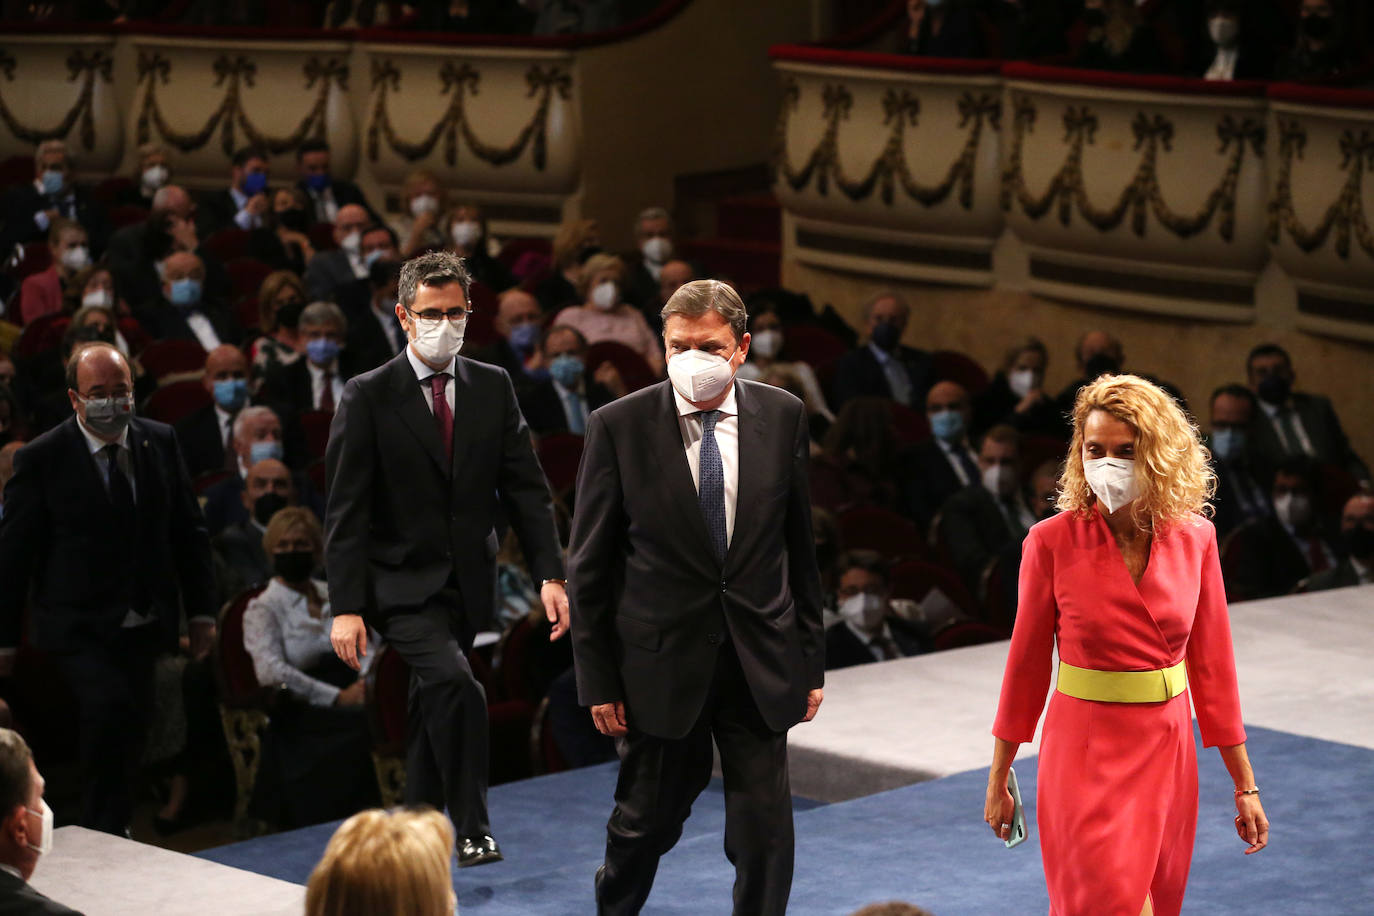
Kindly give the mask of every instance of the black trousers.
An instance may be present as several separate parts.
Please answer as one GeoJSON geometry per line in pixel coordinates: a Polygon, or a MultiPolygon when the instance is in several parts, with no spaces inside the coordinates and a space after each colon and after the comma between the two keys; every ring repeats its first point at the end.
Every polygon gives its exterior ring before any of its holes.
{"type": "Polygon", "coordinates": [[[132,818],[134,785],[138,775],[154,701],[154,663],[160,647],[161,628],[156,623],[133,628],[121,628],[106,645],[94,645],[58,655],[57,660],[77,700],[79,711],[79,748],[83,785],[81,826],[117,835],[125,835],[132,818]]]}
{"type": "Polygon", "coordinates": [[[727,858],[736,868],[732,907],[738,916],[784,915],[793,874],[794,839],[785,732],[771,731],[758,711],[733,647],[727,642],[718,655],[710,694],[697,722],[684,738],[673,740],[654,737],[637,730],[631,716],[628,734],[617,743],[622,762],[615,795],[616,805],[608,823],[605,865],[596,883],[598,913],[613,916],[639,913],[649,895],[660,857],[676,844],[695,799],[711,780],[713,737],[720,752],[724,781],[726,816],[724,845],[727,858]]]}
{"type": "Polygon", "coordinates": [[[467,658],[474,636],[463,622],[461,599],[456,589],[445,588],[422,607],[393,612],[383,620],[383,638],[398,651],[411,670],[408,703],[407,752],[405,801],[408,805],[429,804],[442,812],[446,807],[460,839],[491,833],[486,801],[488,781],[489,737],[485,691],[472,672],[467,658]]]}

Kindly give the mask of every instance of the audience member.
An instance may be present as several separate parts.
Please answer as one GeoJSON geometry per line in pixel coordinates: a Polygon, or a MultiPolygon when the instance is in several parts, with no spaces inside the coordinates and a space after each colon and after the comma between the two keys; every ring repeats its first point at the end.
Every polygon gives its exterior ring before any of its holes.
{"type": "Polygon", "coordinates": [[[822,416],[830,423],[836,418],[827,404],[814,371],[810,365],[799,361],[783,362],[780,358],[785,342],[785,332],[775,305],[764,303],[755,308],[750,315],[751,342],[747,361],[738,370],[737,377],[758,381],[770,370],[782,368],[795,375],[803,393],[799,397],[806,402],[809,414],[822,416]]]}
{"type": "Polygon", "coordinates": [[[103,252],[108,233],[103,211],[91,198],[86,189],[75,182],[73,164],[65,143],[60,140],[46,140],[37,147],[34,159],[34,180],[10,190],[3,201],[3,226],[0,230],[0,257],[6,257],[13,245],[45,241],[54,220],[65,219],[78,223],[86,230],[92,256],[97,259],[103,252]]]}
{"type": "Polygon", "coordinates": [[[313,301],[335,301],[339,288],[368,277],[368,266],[363,259],[362,246],[363,232],[373,223],[366,209],[359,204],[345,204],[339,208],[333,229],[333,238],[339,247],[335,250],[317,251],[308,265],[303,277],[308,297],[313,301]]]}
{"type": "Polygon", "coordinates": [[[228,343],[210,351],[206,358],[201,381],[212,402],[190,413],[175,425],[179,444],[189,472],[194,477],[209,471],[220,470],[236,471],[237,457],[232,447],[233,425],[239,410],[248,404],[250,396],[248,362],[242,351],[228,343]]]}
{"type": "Polygon", "coordinates": [[[135,206],[151,209],[156,192],[171,183],[171,173],[165,148],[157,143],[145,143],[138,148],[136,171],[131,185],[120,190],[115,199],[116,204],[124,206],[135,206]]]}
{"type": "Polygon", "coordinates": [[[884,398],[860,397],[848,401],[825,433],[822,442],[822,454],[829,464],[840,469],[844,475],[844,486],[848,494],[846,502],[859,504],[871,502],[881,505],[894,505],[899,498],[897,483],[901,477],[901,461],[889,403],[884,398]]]}
{"type": "Polygon", "coordinates": [[[297,186],[287,188],[278,188],[271,194],[271,217],[268,224],[275,233],[285,255],[285,260],[281,266],[299,275],[303,273],[314,256],[315,248],[309,236],[311,204],[308,195],[297,186]]]}
{"type": "Polygon", "coordinates": [[[838,411],[850,397],[871,396],[888,398],[908,407],[918,408],[924,401],[929,386],[932,367],[930,353],[900,343],[910,316],[910,307],[904,298],[892,291],[882,291],[870,297],[863,309],[867,340],[865,345],[844,355],[837,361],[833,386],[833,405],[838,411]]]}
{"type": "Polygon", "coordinates": [[[588,259],[582,268],[578,283],[578,292],[583,304],[566,307],[556,315],[554,324],[575,327],[591,345],[609,340],[625,345],[640,355],[655,375],[663,374],[665,364],[661,342],[650,329],[641,312],[624,301],[622,295],[625,273],[624,263],[617,255],[597,254],[588,259]]]}
{"type": "Polygon", "coordinates": [[[394,235],[388,227],[380,223],[372,223],[361,232],[360,253],[366,273],[363,277],[343,284],[337,288],[333,301],[347,313],[359,314],[369,306],[374,292],[372,268],[381,262],[399,262],[399,254],[394,235]]]}
{"type": "Polygon", "coordinates": [[[839,559],[837,593],[839,618],[826,629],[826,670],[916,655],[926,650],[921,634],[914,626],[893,612],[890,603],[890,578],[886,563],[877,552],[855,550],[839,559]]]}
{"type": "Polygon", "coordinates": [[[561,35],[584,34],[609,30],[618,27],[622,21],[618,2],[614,0],[544,0],[534,25],[533,35],[561,35]]]}
{"type": "Polygon", "coordinates": [[[497,311],[492,324],[498,338],[475,354],[475,358],[504,368],[517,388],[533,380],[528,377],[542,333],[543,314],[535,297],[519,288],[511,288],[499,294],[497,311]]]}
{"type": "Polygon", "coordinates": [[[983,40],[977,15],[963,0],[907,0],[907,19],[900,48],[902,52],[910,55],[946,58],[970,58],[983,56],[984,50],[983,40]]]}
{"type": "Polygon", "coordinates": [[[1057,501],[1060,477],[1062,473],[1062,459],[1047,459],[1033,470],[1030,481],[1030,501],[1029,506],[1037,521],[1043,521],[1058,512],[1057,501]]]}
{"type": "Polygon", "coordinates": [[[206,194],[201,201],[200,210],[203,215],[201,228],[208,236],[223,229],[236,227],[241,230],[250,231],[264,228],[271,208],[267,192],[270,175],[270,169],[265,152],[251,147],[246,147],[235,152],[231,158],[230,185],[226,190],[206,194]]]}
{"type": "Polygon", "coordinates": [[[241,498],[248,515],[242,520],[227,526],[212,539],[219,604],[223,605],[248,589],[263,586],[271,575],[271,562],[263,545],[263,537],[269,523],[278,510],[297,503],[291,472],[280,460],[264,459],[248,469],[241,498]]]}
{"type": "Polygon", "coordinates": [[[1254,347],[1248,356],[1246,365],[1248,386],[1257,395],[1260,409],[1255,412],[1249,429],[1248,448],[1256,470],[1266,476],[1284,456],[1306,455],[1320,464],[1337,467],[1360,481],[1370,482],[1370,471],[1351,446],[1330,400],[1324,396],[1293,390],[1296,374],[1288,352],[1276,344],[1268,343],[1254,347]]]}
{"type": "Polygon", "coordinates": [[[152,698],[154,661],[159,652],[175,646],[183,611],[189,619],[192,653],[204,652],[214,639],[212,564],[205,523],[169,426],[133,416],[133,381],[127,360],[110,344],[89,344],[77,350],[67,364],[67,381],[74,417],[17,452],[0,531],[0,581],[4,588],[0,634],[0,675],[11,675],[27,595],[33,583],[30,639],[54,656],[77,700],[83,795],[81,825],[125,836],[132,815],[132,788],[142,757],[152,698]]]}
{"type": "Polygon", "coordinates": [[[48,234],[48,243],[52,256],[52,263],[47,269],[25,277],[21,285],[18,302],[19,324],[27,325],[39,316],[61,312],[67,288],[74,275],[89,266],[91,262],[87,231],[77,223],[59,216],[51,222],[48,234]]]}
{"type": "Polygon", "coordinates": [[[470,275],[493,293],[500,293],[515,285],[515,279],[508,268],[490,253],[486,220],[480,208],[472,202],[459,204],[446,214],[441,222],[441,232],[445,239],[444,246],[461,257],[470,275]]]}
{"type": "Polygon", "coordinates": [[[374,261],[369,271],[370,295],[366,303],[355,305],[344,311],[348,321],[348,340],[345,351],[352,353],[355,367],[361,371],[379,366],[398,354],[406,347],[406,337],[395,312],[398,302],[398,282],[401,265],[399,261],[384,258],[374,261]]]}
{"type": "Polygon", "coordinates": [[[660,313],[662,308],[676,291],[682,286],[691,281],[700,278],[696,270],[690,262],[678,259],[674,259],[665,263],[660,272],[657,298],[654,315],[654,319],[661,325],[660,313]]]}
{"type": "Polygon", "coordinates": [[[1301,580],[1335,567],[1340,559],[1332,537],[1319,513],[1316,501],[1318,490],[1315,466],[1306,456],[1285,457],[1276,466],[1270,492],[1274,513],[1255,520],[1237,529],[1235,533],[1239,551],[1235,568],[1226,569],[1228,597],[1232,600],[1272,597],[1291,593],[1301,580]]]}
{"type": "MultiPolygon", "coordinates": [[[[1056,408],[1060,416],[1067,417],[1071,414],[1079,389],[1104,374],[1118,374],[1124,371],[1124,350],[1119,339],[1103,331],[1088,331],[1080,337],[1075,348],[1076,364],[1081,374],[1079,378],[1068,384],[1055,398],[1056,408]]],[[[1177,387],[1156,377],[1137,371],[1135,374],[1164,389],[1186,410],[1186,399],[1177,387]]]]}
{"type": "Polygon", "coordinates": [[[597,221],[588,219],[567,220],[559,226],[552,243],[552,268],[534,292],[546,314],[551,314],[581,301],[578,293],[584,262],[593,255],[601,251],[597,221]]]}
{"type": "Polygon", "coordinates": [[[1273,72],[1273,49],[1267,46],[1260,30],[1258,10],[1253,15],[1243,0],[1207,0],[1204,9],[1207,40],[1204,46],[1204,59],[1195,64],[1194,73],[1207,80],[1220,81],[1269,79],[1273,72]]]}
{"type": "Polygon", "coordinates": [[[1066,20],[1066,5],[1058,0],[988,0],[986,7],[988,20],[1002,59],[1038,61],[1047,58],[1062,58],[1067,53],[1066,34],[1068,26],[1066,20]]]}
{"type": "Polygon", "coordinates": [[[377,802],[377,784],[371,758],[371,740],[364,708],[367,675],[382,646],[375,631],[368,633],[368,651],[361,673],[354,671],[334,654],[329,638],[332,619],[326,584],[312,576],[323,564],[323,536],[319,520],[305,508],[287,506],[271,516],[261,543],[271,560],[273,575],[264,591],[249,603],[243,615],[243,640],[261,686],[283,688],[290,700],[274,705],[250,811],[265,821],[283,827],[297,827],[342,817],[377,802]]]}
{"type": "Polygon", "coordinates": [[[266,377],[262,395],[265,400],[275,405],[283,416],[295,416],[303,412],[316,410],[332,412],[342,396],[344,383],[356,373],[349,354],[344,348],[348,331],[348,322],[341,309],[332,302],[313,302],[302,311],[298,324],[298,332],[306,357],[280,368],[266,377]]]}
{"type": "Polygon", "coordinates": [[[997,425],[983,436],[978,455],[980,479],[954,493],[945,503],[940,514],[940,538],[948,551],[950,559],[972,594],[980,594],[982,575],[989,561],[1009,545],[1021,543],[1029,529],[1038,519],[1027,504],[1022,488],[1019,436],[1015,429],[1007,425],[997,425]]]}
{"type": "Polygon", "coordinates": [[[1161,69],[1161,56],[1135,0],[1084,0],[1077,20],[1070,25],[1068,35],[1072,65],[1095,70],[1149,72],[1161,69]]]}
{"type": "Polygon", "coordinates": [[[1341,84],[1350,78],[1354,60],[1350,39],[1350,23],[1342,0],[1300,0],[1295,44],[1279,75],[1286,80],[1332,84],[1341,84]]]}
{"type": "Polygon", "coordinates": [[[1360,492],[1351,497],[1343,507],[1340,532],[1345,555],[1336,565],[1324,571],[1313,574],[1300,585],[1299,590],[1307,592],[1346,587],[1374,584],[1374,493],[1360,492]]]}
{"type": "MultiPolygon", "coordinates": [[[[296,462],[288,459],[285,447],[282,421],[272,408],[264,406],[249,406],[241,409],[234,422],[233,447],[237,460],[237,473],[209,487],[203,494],[206,523],[211,535],[217,534],[228,526],[247,519],[250,513],[243,503],[242,496],[249,468],[266,459],[284,461],[290,466],[296,462]]],[[[320,516],[323,512],[322,501],[306,475],[293,470],[293,483],[299,502],[320,516]]]]}
{"type": "Polygon", "coordinates": [[[1206,443],[1212,455],[1212,467],[1217,477],[1216,491],[1212,501],[1214,512],[1212,519],[1220,539],[1247,522],[1270,515],[1272,511],[1266,490],[1252,465],[1247,439],[1257,408],[1254,393],[1242,385],[1226,385],[1214,391],[1211,400],[1210,433],[1206,443]]]}
{"type": "Polygon", "coordinates": [[[1054,399],[1043,390],[1049,360],[1048,351],[1043,342],[1033,336],[1007,350],[1003,364],[990,383],[974,400],[974,434],[979,435],[996,425],[1006,424],[1025,435],[1043,435],[1067,440],[1068,426],[1054,399]]]}
{"type": "Polygon", "coordinates": [[[405,914],[409,916],[451,916],[458,909],[449,866],[455,849],[452,825],[441,813],[427,810],[366,811],[349,818],[334,832],[322,858],[310,876],[306,892],[305,916],[351,916],[355,914],[405,914]]]}
{"type": "Polygon", "coordinates": [[[969,444],[968,433],[971,422],[972,412],[966,389],[953,381],[943,381],[935,384],[928,393],[925,404],[932,435],[911,450],[905,487],[905,499],[908,513],[924,531],[928,530],[949,497],[962,488],[978,483],[982,476],[976,455],[969,444]]]}
{"type": "Polygon", "coordinates": [[[160,266],[167,256],[176,251],[198,252],[202,233],[196,222],[199,211],[191,195],[181,186],[165,185],[154,194],[148,220],[126,226],[112,233],[106,256],[118,285],[130,302],[143,303],[156,297],[161,283],[160,266]]]}
{"type": "Polygon", "coordinates": [[[116,345],[127,358],[142,350],[148,341],[147,335],[132,317],[132,312],[123,296],[118,293],[112,272],[104,266],[93,265],[73,275],[64,300],[63,311],[71,312],[73,325],[99,320],[110,324],[113,329],[116,345]]]}
{"type": "Polygon", "coordinates": [[[212,291],[210,297],[206,295],[206,268],[200,257],[192,252],[179,252],[169,255],[163,263],[161,292],[157,298],[143,304],[136,316],[144,329],[153,337],[160,340],[186,340],[198,342],[207,352],[225,343],[237,344],[244,335],[232,313],[212,291]]]}
{"type": "Polygon", "coordinates": [[[51,852],[53,846],[54,816],[44,797],[46,782],[36,767],[30,748],[19,733],[6,727],[0,729],[0,912],[14,916],[82,916],[78,912],[60,904],[37,891],[28,883],[41,857],[51,852]]]}
{"type": "Polygon", "coordinates": [[[673,221],[667,210],[661,207],[651,207],[642,211],[635,221],[634,232],[637,250],[627,261],[628,273],[624,292],[626,300],[641,310],[656,333],[662,331],[658,313],[666,299],[660,301],[661,280],[664,266],[671,260],[675,250],[673,221]]]}
{"type": "Polygon", "coordinates": [[[537,345],[536,362],[547,370],[540,378],[533,378],[517,392],[522,412],[532,431],[539,436],[561,433],[584,434],[589,413],[624,394],[625,386],[614,366],[605,361],[591,373],[584,360],[588,342],[577,329],[566,325],[555,325],[544,331],[537,345]]]}
{"type": "Polygon", "coordinates": [[[448,211],[446,192],[439,178],[431,171],[419,169],[410,172],[403,181],[401,192],[403,211],[390,219],[390,225],[400,241],[401,258],[408,259],[427,250],[443,248],[448,242],[441,232],[440,216],[448,211]]]}
{"type": "Polygon", "coordinates": [[[310,205],[309,215],[311,224],[333,224],[343,206],[354,204],[362,207],[368,214],[371,221],[378,222],[380,218],[367,201],[363,193],[354,183],[333,176],[331,170],[331,157],[329,144],[321,139],[307,139],[297,147],[296,156],[298,175],[296,187],[306,194],[310,205]]]}
{"type": "Polygon", "coordinates": [[[299,277],[290,271],[276,271],[265,277],[258,291],[259,327],[263,335],[254,340],[250,350],[254,378],[259,387],[267,376],[297,361],[305,349],[297,331],[300,316],[306,304],[305,288],[299,277]]]}

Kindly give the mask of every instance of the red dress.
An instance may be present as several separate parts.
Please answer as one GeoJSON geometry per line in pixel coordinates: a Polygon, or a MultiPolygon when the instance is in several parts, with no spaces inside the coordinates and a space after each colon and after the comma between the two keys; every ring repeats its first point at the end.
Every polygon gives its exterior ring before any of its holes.
{"type": "Polygon", "coordinates": [[[1244,743],[1228,616],[1213,524],[1201,517],[1157,529],[1147,568],[1137,587],[1103,518],[1095,509],[1089,514],[1066,512],[1036,525],[1024,541],[1018,612],[993,733],[1004,741],[1030,742],[1052,681],[1054,643],[1063,662],[1085,668],[1116,671],[1161,669],[1186,659],[1189,690],[1165,702],[1132,704],[1085,701],[1054,691],[1042,734],[1037,779],[1037,823],[1052,915],[1138,916],[1149,892],[1157,916],[1179,914],[1190,865],[1198,808],[1197,767],[1188,697],[1192,696],[1205,747],[1244,743]]]}

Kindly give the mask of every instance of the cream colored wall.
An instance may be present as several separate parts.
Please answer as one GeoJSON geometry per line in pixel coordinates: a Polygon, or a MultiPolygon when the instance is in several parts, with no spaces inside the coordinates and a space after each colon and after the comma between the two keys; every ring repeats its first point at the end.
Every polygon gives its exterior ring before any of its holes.
{"type": "Polygon", "coordinates": [[[887,287],[902,292],[914,306],[904,342],[925,349],[955,349],[973,356],[991,372],[997,368],[1007,348],[1029,334],[1043,339],[1051,354],[1046,386],[1056,392],[1076,376],[1073,345],[1084,331],[1101,328],[1123,340],[1127,369],[1147,372],[1179,386],[1206,429],[1208,396],[1218,385],[1244,380],[1245,354],[1257,343],[1273,341],[1288,349],[1294,360],[1299,388],[1330,397],[1356,450],[1367,463],[1374,463],[1374,345],[1332,339],[1264,324],[1244,325],[1198,322],[1066,304],[1007,289],[980,290],[891,282],[883,279],[818,269],[789,260],[783,264],[783,285],[807,293],[818,308],[831,303],[856,329],[862,327],[861,308],[865,298],[887,287]]]}

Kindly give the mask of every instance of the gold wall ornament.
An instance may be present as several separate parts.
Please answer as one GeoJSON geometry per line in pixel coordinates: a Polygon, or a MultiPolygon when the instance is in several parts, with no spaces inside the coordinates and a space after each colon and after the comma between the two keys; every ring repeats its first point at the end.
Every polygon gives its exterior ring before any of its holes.
{"type": "Polygon", "coordinates": [[[1228,243],[1234,236],[1238,178],[1248,149],[1257,157],[1263,156],[1265,129],[1259,121],[1226,115],[1217,123],[1218,155],[1229,155],[1221,181],[1207,196],[1202,205],[1192,214],[1178,214],[1166,203],[1159,185],[1158,164],[1159,151],[1172,152],[1174,124],[1162,115],[1138,111],[1131,125],[1135,150],[1142,153],[1133,177],[1110,207],[1096,207],[1089,198],[1082,171],[1084,147],[1094,145],[1099,120],[1088,106],[1067,106],[1062,119],[1067,156],[1042,195],[1032,195],[1026,186],[1022,163],[1024,136],[1033,130],[1038,110],[1028,97],[1014,95],[1010,145],[1002,178],[1001,206],[1008,213],[1018,204],[1031,220],[1040,220],[1053,208],[1062,226],[1070,226],[1075,211],[1092,226],[1104,232],[1118,228],[1129,214],[1131,231],[1143,238],[1151,212],[1162,226],[1181,238],[1188,238],[1208,228],[1215,217],[1219,236],[1228,243]]]}
{"type": "Polygon", "coordinates": [[[372,88],[376,93],[371,122],[367,129],[367,156],[370,161],[377,162],[383,139],[389,149],[411,162],[428,157],[442,139],[442,159],[449,168],[456,164],[460,137],[479,160],[498,167],[514,162],[529,147],[534,168],[542,172],[547,164],[547,142],[549,110],[555,91],[562,101],[571,98],[572,77],[563,67],[534,65],[526,72],[527,98],[538,98],[533,115],[509,145],[501,146],[489,143],[476,136],[466,112],[466,98],[480,92],[481,73],[468,62],[444,61],[439,70],[440,94],[449,96],[448,106],[438,121],[433,124],[424,138],[418,141],[408,141],[399,136],[388,113],[389,94],[400,91],[401,73],[390,60],[373,60],[372,88]]]}
{"type": "Polygon", "coordinates": [[[1309,229],[1295,214],[1292,190],[1292,170],[1294,159],[1303,159],[1308,137],[1307,130],[1296,119],[1280,118],[1278,122],[1279,138],[1279,158],[1276,186],[1269,204],[1269,241],[1278,244],[1284,231],[1302,251],[1309,254],[1324,244],[1334,231],[1333,249],[1342,260],[1349,260],[1352,234],[1366,255],[1374,257],[1374,235],[1370,229],[1363,202],[1363,182],[1366,169],[1374,168],[1374,136],[1367,130],[1345,129],[1340,138],[1340,170],[1348,174],[1336,200],[1328,207],[1319,223],[1309,229]]]}
{"type": "Polygon", "coordinates": [[[347,91],[348,65],[338,58],[308,58],[302,68],[306,91],[315,90],[317,94],[309,111],[289,134],[280,137],[266,134],[253,123],[244,107],[241,89],[255,87],[257,65],[243,55],[220,55],[212,64],[215,88],[225,87],[225,94],[203,126],[195,132],[179,132],[166,121],[157,99],[156,86],[169,84],[172,63],[160,53],[141,50],[138,61],[138,83],[146,85],[137,122],[137,143],[149,143],[154,127],[163,141],[183,152],[190,152],[205,146],[219,128],[221,149],[230,157],[239,146],[252,145],[273,155],[294,150],[307,139],[325,139],[326,109],[331,86],[337,84],[340,90],[347,91]],[[236,129],[242,133],[245,141],[236,143],[236,129]]]}
{"type": "MultiPolygon", "coordinates": [[[[27,143],[36,144],[52,139],[65,139],[80,120],[79,144],[85,149],[92,150],[96,142],[94,121],[93,98],[96,78],[110,84],[112,80],[112,57],[99,49],[88,55],[79,49],[74,49],[67,58],[68,82],[83,81],[75,104],[54,128],[42,128],[20,124],[0,94],[0,119],[15,137],[27,143]]],[[[0,49],[0,70],[9,84],[15,82],[16,59],[4,49],[0,49]]]]}
{"type": "Polygon", "coordinates": [[[943,202],[957,186],[957,200],[964,209],[973,208],[975,160],[985,123],[998,131],[1000,124],[1000,102],[988,93],[963,92],[958,101],[959,128],[967,130],[964,145],[939,184],[928,186],[920,184],[911,173],[905,153],[905,129],[917,126],[921,101],[906,89],[889,88],[883,95],[884,124],[890,131],[882,151],[859,180],[848,177],[837,153],[840,123],[848,119],[853,102],[852,94],[844,85],[828,84],[822,90],[824,133],[800,169],[792,167],[787,151],[787,127],[801,95],[796,80],[788,78],[783,87],[783,97],[776,129],[773,166],[775,182],[780,175],[793,191],[803,191],[815,178],[817,194],[827,197],[831,180],[844,195],[856,202],[866,199],[877,189],[883,204],[893,205],[898,182],[906,196],[929,208],[943,202]]]}

